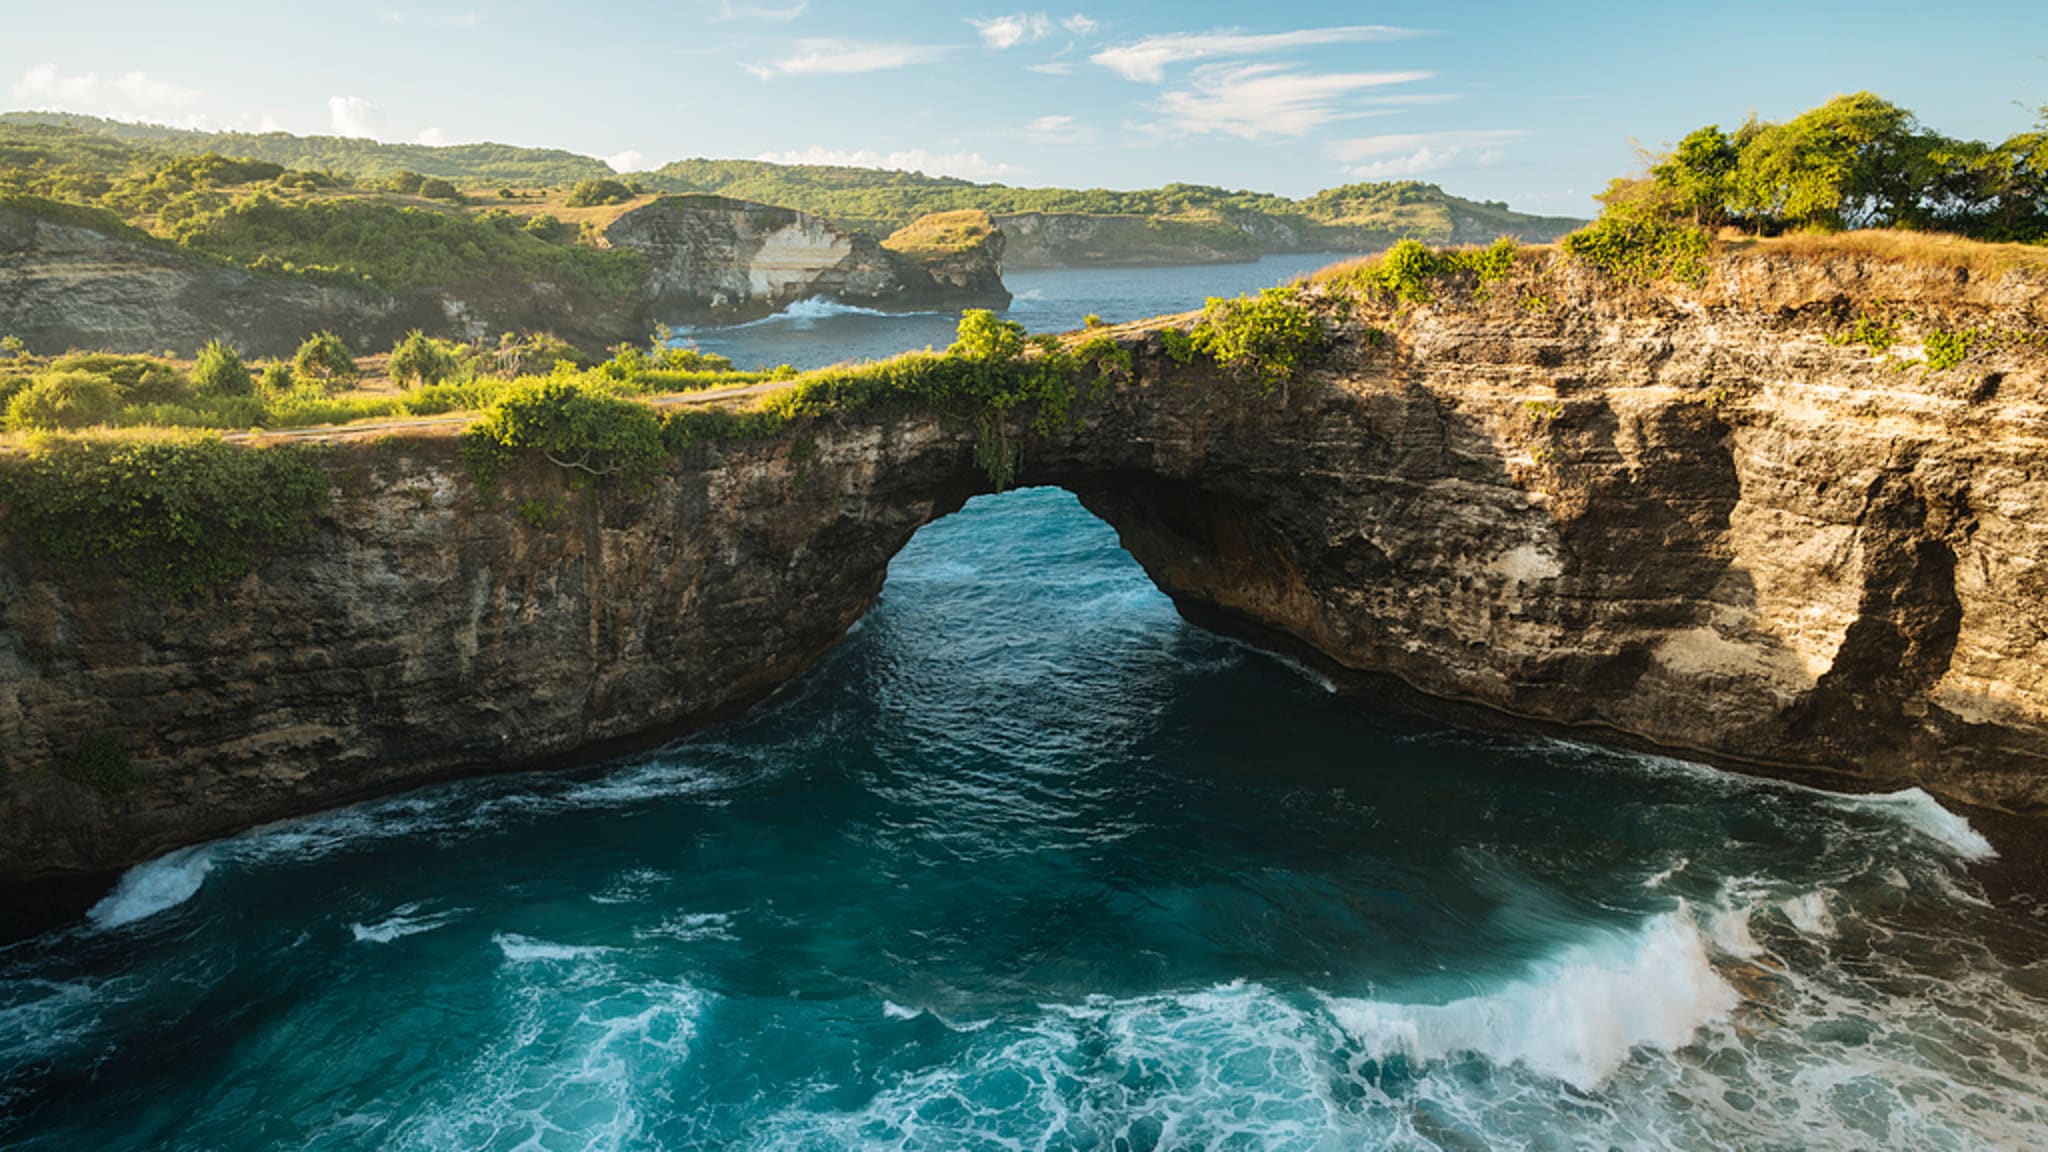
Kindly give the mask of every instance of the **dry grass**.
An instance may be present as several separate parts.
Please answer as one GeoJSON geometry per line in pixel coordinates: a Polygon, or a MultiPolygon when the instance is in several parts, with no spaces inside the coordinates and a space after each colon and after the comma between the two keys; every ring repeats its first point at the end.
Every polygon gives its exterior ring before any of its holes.
{"type": "Polygon", "coordinates": [[[1812,259],[1854,257],[1927,267],[1965,269],[1975,276],[1996,277],[2015,272],[2034,277],[2048,277],[2048,246],[1979,241],[1948,234],[1885,229],[1830,233],[1799,233],[1764,239],[1725,233],[1716,244],[1717,251],[1734,253],[1751,252],[1812,259]]]}
{"type": "Polygon", "coordinates": [[[969,209],[929,214],[896,231],[883,242],[884,246],[904,254],[922,256],[950,254],[970,250],[985,241],[995,229],[987,211],[969,209]]]}

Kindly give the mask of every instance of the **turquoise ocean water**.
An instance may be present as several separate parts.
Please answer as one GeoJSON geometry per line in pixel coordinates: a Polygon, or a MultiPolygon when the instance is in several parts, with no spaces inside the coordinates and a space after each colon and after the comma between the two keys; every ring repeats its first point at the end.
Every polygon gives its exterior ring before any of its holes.
{"type": "Polygon", "coordinates": [[[2022,899],[1993,903],[1971,874],[1992,846],[1922,793],[1846,797],[1578,743],[1459,730],[1337,693],[1312,671],[1189,626],[1071,495],[1043,488],[981,499],[923,531],[895,562],[880,604],[821,666],[745,717],[655,753],[566,772],[440,786],[191,848],[137,868],[79,924],[0,950],[0,1148],[16,1150],[492,1149],[2016,1149],[2048,1145],[2048,921],[2022,899]]]}

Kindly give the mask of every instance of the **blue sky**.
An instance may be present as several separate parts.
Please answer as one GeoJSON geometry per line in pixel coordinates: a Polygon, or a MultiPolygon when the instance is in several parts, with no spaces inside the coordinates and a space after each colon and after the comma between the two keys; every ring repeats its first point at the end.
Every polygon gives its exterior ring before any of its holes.
{"type": "Polygon", "coordinates": [[[884,164],[1014,183],[1132,188],[1179,180],[1296,194],[1354,180],[1414,177],[1532,211],[1590,215],[1590,195],[1633,164],[1631,137],[1655,148],[1704,123],[1786,118],[1838,92],[1873,89],[1950,134],[1997,138],[2029,126],[2048,97],[2048,0],[1982,0],[1976,3],[1485,3],[1093,2],[1051,7],[866,0],[596,0],[575,6],[519,0],[375,0],[347,5],[211,0],[56,3],[8,0],[0,53],[0,106],[63,109],[194,127],[333,133],[433,142],[497,141],[574,149],[630,167],[695,156],[884,164]]]}

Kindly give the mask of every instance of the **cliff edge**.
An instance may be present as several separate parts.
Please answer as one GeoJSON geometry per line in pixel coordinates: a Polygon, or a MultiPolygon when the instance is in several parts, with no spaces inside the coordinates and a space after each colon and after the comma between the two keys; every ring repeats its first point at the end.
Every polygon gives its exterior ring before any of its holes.
{"type": "MultiPolygon", "coordinates": [[[[1015,482],[1066,486],[1112,525],[1160,587],[1193,614],[1231,618],[1298,642],[1338,666],[1512,717],[1865,788],[1907,787],[2014,812],[2048,815],[2048,354],[2048,279],[1847,254],[1802,257],[1763,247],[1717,257],[1700,285],[1621,286],[1549,252],[1526,253],[1505,281],[1443,284],[1426,302],[1360,301],[1337,278],[1309,291],[1332,317],[1330,353],[1307,377],[1271,391],[1179,351],[1174,320],[1111,331],[1132,360],[1057,428],[1025,442],[1015,482]]],[[[918,527],[991,486],[972,427],[908,409],[810,417],[768,437],[700,441],[678,451],[647,490],[606,495],[541,466],[496,496],[477,489],[445,430],[340,440],[322,463],[331,499],[311,534],[243,578],[180,601],[150,594],[103,565],[56,565],[14,537],[0,538],[0,871],[13,879],[106,871],[199,837],[460,773],[549,765],[667,736],[744,706],[809,666],[857,620],[881,587],[889,558],[918,527]],[[86,762],[93,749],[119,749],[118,774],[86,762]]]]}

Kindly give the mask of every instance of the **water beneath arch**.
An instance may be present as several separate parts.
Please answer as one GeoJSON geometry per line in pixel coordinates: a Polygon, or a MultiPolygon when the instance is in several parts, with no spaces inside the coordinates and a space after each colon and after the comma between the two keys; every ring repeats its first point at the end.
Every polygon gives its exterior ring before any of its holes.
{"type": "Polygon", "coordinates": [[[1579,744],[1461,731],[1336,695],[1314,673],[1189,626],[1071,495],[1034,489],[981,500],[923,531],[895,561],[881,603],[820,667],[751,715],[656,753],[571,773],[461,782],[255,831],[138,867],[80,926],[0,951],[0,1146],[18,1150],[921,1148],[2011,1148],[2048,1146],[2048,928],[2024,906],[1992,906],[1968,871],[1990,846],[1921,794],[1852,799],[1579,744]]]}

